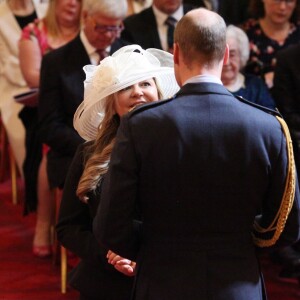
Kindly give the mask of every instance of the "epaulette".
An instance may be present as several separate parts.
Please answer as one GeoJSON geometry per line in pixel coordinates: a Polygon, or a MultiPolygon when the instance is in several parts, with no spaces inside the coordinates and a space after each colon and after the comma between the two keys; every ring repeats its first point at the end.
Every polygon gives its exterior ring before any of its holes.
{"type": "Polygon", "coordinates": [[[240,101],[244,103],[257,108],[265,112],[273,115],[282,118],[282,116],[279,112],[279,111],[268,108],[252,102],[246,99],[241,96],[235,95],[234,97],[240,101]]]}
{"type": "Polygon", "coordinates": [[[155,107],[163,105],[171,101],[175,98],[175,96],[165,100],[151,102],[141,105],[140,105],[136,107],[131,111],[128,113],[130,114],[129,117],[130,118],[135,115],[141,112],[152,108],[155,107]]]}

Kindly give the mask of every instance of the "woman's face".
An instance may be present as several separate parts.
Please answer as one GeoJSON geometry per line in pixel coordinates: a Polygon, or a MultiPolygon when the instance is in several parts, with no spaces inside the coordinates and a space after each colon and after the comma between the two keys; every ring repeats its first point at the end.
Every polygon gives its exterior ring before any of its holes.
{"type": "Polygon", "coordinates": [[[159,97],[157,88],[154,79],[148,79],[135,84],[128,87],[120,91],[115,94],[115,110],[120,117],[132,110],[135,106],[143,104],[150,102],[157,101],[159,97]]]}
{"type": "Polygon", "coordinates": [[[295,9],[297,0],[263,0],[265,13],[265,18],[269,19],[272,23],[279,24],[284,24],[289,21],[295,9]]]}
{"type": "Polygon", "coordinates": [[[56,5],[56,15],[60,23],[61,23],[66,26],[70,25],[79,24],[81,11],[82,1],[83,0],[57,0],[56,5]]]}
{"type": "Polygon", "coordinates": [[[229,47],[229,59],[227,63],[228,64],[224,64],[222,71],[221,79],[224,85],[228,85],[233,84],[236,80],[241,67],[240,50],[239,52],[238,42],[233,38],[227,38],[227,43],[229,47]]]}

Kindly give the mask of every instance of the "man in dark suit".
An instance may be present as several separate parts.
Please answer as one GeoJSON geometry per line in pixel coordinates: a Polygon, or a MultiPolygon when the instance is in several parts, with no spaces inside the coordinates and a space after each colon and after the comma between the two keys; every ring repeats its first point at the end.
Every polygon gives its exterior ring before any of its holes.
{"type": "MultiPolygon", "coordinates": [[[[122,38],[130,43],[139,44],[143,49],[152,48],[156,48],[171,52],[171,45],[168,45],[168,26],[172,26],[165,23],[169,16],[173,18],[173,27],[182,16],[195,7],[188,4],[182,4],[182,0],[176,0],[172,1],[164,0],[153,0],[153,5],[137,14],[131,15],[124,20],[124,30],[121,35],[122,38]]],[[[173,44],[171,40],[169,44],[173,44]]]]}
{"type": "Polygon", "coordinates": [[[83,28],[78,36],[68,44],[44,56],[41,69],[40,96],[39,108],[40,136],[43,142],[49,146],[47,171],[51,188],[57,187],[62,188],[70,164],[77,147],[83,141],[73,127],[73,116],[78,106],[83,101],[83,96],[85,75],[83,70],[83,66],[89,64],[98,64],[101,55],[105,56],[105,51],[112,53],[126,44],[118,38],[122,29],[122,21],[126,15],[127,7],[127,0],[86,0],[83,5],[82,18],[83,28]]]}
{"type": "Polygon", "coordinates": [[[264,299],[264,289],[256,253],[256,246],[267,246],[293,243],[300,238],[299,190],[296,181],[290,143],[287,152],[287,142],[276,112],[258,107],[251,102],[235,98],[223,86],[220,80],[223,63],[227,61],[229,52],[226,42],[226,24],[220,15],[202,8],[190,11],[176,25],[174,40],[174,58],[176,79],[181,89],[174,98],[141,107],[122,118],[108,172],[103,182],[100,206],[94,222],[94,233],[101,243],[114,252],[137,262],[135,290],[133,299],[188,300],[224,299],[237,300],[264,299]],[[132,227],[132,219],[137,211],[143,222],[140,232],[135,232],[132,227]]]}
{"type": "MultiPolygon", "coordinates": [[[[296,167],[299,175],[300,169],[300,55],[300,43],[278,52],[277,57],[277,61],[274,76],[274,86],[272,90],[272,94],[279,110],[285,119],[289,127],[293,143],[296,167]]],[[[273,253],[273,258],[282,263],[283,264],[283,268],[280,274],[283,277],[298,277],[300,280],[300,242],[293,245],[277,251],[273,253]]]]}

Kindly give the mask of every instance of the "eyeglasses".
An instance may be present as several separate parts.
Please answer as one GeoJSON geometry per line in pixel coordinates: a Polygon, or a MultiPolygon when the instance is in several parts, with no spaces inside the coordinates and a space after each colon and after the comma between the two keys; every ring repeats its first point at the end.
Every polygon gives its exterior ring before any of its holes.
{"type": "Polygon", "coordinates": [[[109,25],[104,25],[97,23],[92,17],[92,19],[94,23],[94,29],[99,33],[103,34],[109,32],[115,34],[119,34],[124,28],[124,26],[122,22],[120,25],[115,25],[107,26],[109,25]]]}
{"type": "Polygon", "coordinates": [[[292,5],[296,3],[296,0],[273,0],[271,1],[275,4],[282,4],[280,3],[285,2],[286,5],[292,5]]]}

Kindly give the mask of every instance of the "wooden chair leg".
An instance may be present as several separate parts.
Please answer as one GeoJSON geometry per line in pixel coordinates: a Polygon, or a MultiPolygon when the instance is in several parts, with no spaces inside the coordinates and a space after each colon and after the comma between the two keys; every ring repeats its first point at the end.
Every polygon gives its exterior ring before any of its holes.
{"type": "MultiPolygon", "coordinates": [[[[61,293],[64,294],[67,292],[67,273],[68,269],[67,260],[67,250],[63,246],[62,247],[58,241],[55,232],[54,236],[53,249],[54,247],[53,263],[55,264],[59,264],[60,262],[61,280],[61,293]],[[58,254],[58,253],[60,253],[60,258],[58,254]]],[[[57,188],[55,192],[55,200],[56,206],[55,221],[57,221],[62,194],[61,190],[57,188]]]]}
{"type": "Polygon", "coordinates": [[[67,249],[62,246],[60,247],[61,255],[61,293],[64,294],[66,293],[67,289],[67,249]]]}

